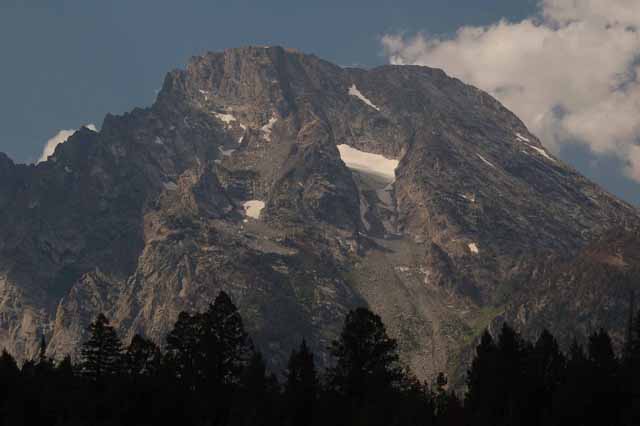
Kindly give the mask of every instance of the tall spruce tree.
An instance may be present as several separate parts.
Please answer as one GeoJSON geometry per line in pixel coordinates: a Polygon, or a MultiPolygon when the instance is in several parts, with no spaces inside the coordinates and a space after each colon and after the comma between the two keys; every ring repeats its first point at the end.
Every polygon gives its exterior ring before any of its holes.
{"type": "Polygon", "coordinates": [[[475,424],[486,425],[490,425],[499,424],[500,418],[499,414],[500,410],[496,405],[503,403],[499,398],[497,386],[500,372],[499,365],[498,347],[487,329],[481,336],[480,342],[476,349],[476,354],[467,373],[466,384],[467,384],[466,403],[466,407],[472,420],[475,424]]]}
{"type": "Polygon", "coordinates": [[[199,348],[197,360],[199,374],[202,379],[211,383],[222,385],[238,384],[243,371],[248,364],[253,353],[253,345],[244,327],[241,315],[229,296],[225,292],[221,291],[213,303],[209,305],[209,309],[198,317],[199,333],[199,348]]]}
{"type": "Polygon", "coordinates": [[[619,363],[613,348],[613,344],[609,335],[604,329],[601,329],[589,337],[588,352],[588,357],[590,370],[589,379],[589,384],[591,403],[587,413],[590,420],[596,424],[605,424],[616,425],[620,423],[618,418],[620,411],[620,396],[618,393],[618,383],[619,363]]]}
{"type": "Polygon", "coordinates": [[[551,333],[545,329],[540,335],[535,344],[527,361],[525,377],[529,394],[526,395],[528,402],[522,409],[525,414],[525,423],[531,425],[545,424],[543,419],[547,419],[551,416],[553,397],[565,376],[566,368],[566,358],[560,349],[557,341],[551,333]]]}
{"type": "Polygon", "coordinates": [[[89,327],[90,338],[82,345],[81,352],[81,370],[84,375],[94,381],[99,381],[106,377],[115,375],[120,372],[122,365],[122,345],[114,328],[110,326],[108,321],[104,314],[100,313],[96,319],[89,327]]]}
{"type": "Polygon", "coordinates": [[[174,327],[168,334],[166,338],[167,343],[166,348],[165,363],[182,385],[191,390],[195,389],[196,375],[196,362],[197,352],[200,344],[198,320],[197,316],[183,311],[179,315],[174,327]]]}
{"type": "Polygon", "coordinates": [[[317,372],[315,366],[314,357],[304,338],[298,350],[293,350],[289,359],[286,373],[285,394],[286,406],[288,407],[287,424],[294,426],[308,425],[312,424],[314,414],[314,410],[319,391],[319,385],[317,372]]]}
{"type": "Polygon", "coordinates": [[[629,374],[631,385],[629,386],[630,398],[631,399],[629,405],[631,409],[629,413],[629,418],[634,419],[640,419],[640,312],[639,310],[632,325],[632,335],[630,347],[631,352],[630,357],[630,369],[629,374]]]}
{"type": "Polygon", "coordinates": [[[132,339],[130,345],[128,346],[124,355],[124,368],[128,375],[133,376],[143,376],[148,377],[156,375],[160,371],[161,357],[161,352],[157,345],[152,341],[137,334],[132,339]]]}
{"type": "Polygon", "coordinates": [[[388,336],[384,325],[380,317],[365,308],[358,308],[348,313],[343,329],[338,339],[332,343],[331,352],[336,360],[336,365],[329,370],[329,377],[332,387],[340,394],[359,403],[369,396],[378,393],[385,393],[394,389],[398,389],[404,384],[405,374],[400,362],[396,340],[388,336]]]}

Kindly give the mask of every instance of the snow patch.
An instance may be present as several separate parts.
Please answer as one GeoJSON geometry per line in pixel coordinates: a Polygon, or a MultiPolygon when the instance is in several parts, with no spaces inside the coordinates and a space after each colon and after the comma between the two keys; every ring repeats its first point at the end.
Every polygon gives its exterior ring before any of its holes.
{"type": "Polygon", "coordinates": [[[169,181],[163,183],[164,188],[169,191],[173,191],[177,190],[178,186],[175,182],[169,181]]]}
{"type": "Polygon", "coordinates": [[[477,155],[480,159],[481,160],[486,164],[495,169],[496,169],[496,166],[494,165],[483,157],[482,155],[478,154],[477,155]]]}
{"type": "Polygon", "coordinates": [[[277,121],[278,119],[275,117],[271,117],[269,121],[266,125],[262,126],[260,130],[264,133],[264,137],[267,141],[271,141],[271,137],[272,129],[274,125],[277,121]]]}
{"type": "Polygon", "coordinates": [[[259,219],[262,210],[265,206],[265,202],[258,200],[248,200],[243,205],[245,212],[246,216],[250,217],[254,219],[259,219]]]}
{"type": "Polygon", "coordinates": [[[242,144],[242,143],[244,139],[244,135],[242,136],[238,139],[238,144],[242,144]]]}
{"type": "Polygon", "coordinates": [[[162,139],[160,137],[156,136],[156,139],[155,137],[154,143],[160,145],[164,145],[164,143],[162,139]]]}
{"type": "Polygon", "coordinates": [[[388,159],[381,155],[364,152],[351,147],[345,143],[337,146],[342,160],[348,168],[361,172],[377,175],[386,179],[391,182],[395,181],[395,171],[399,164],[398,160],[388,159]]]}
{"type": "Polygon", "coordinates": [[[529,144],[527,144],[529,147],[533,149],[541,155],[547,159],[553,162],[556,162],[556,160],[549,156],[545,150],[534,146],[529,144]]]}
{"type": "Polygon", "coordinates": [[[372,108],[380,112],[380,108],[374,104],[366,97],[359,91],[355,84],[354,84],[349,88],[348,93],[349,95],[357,98],[372,108]]]}
{"type": "Polygon", "coordinates": [[[477,244],[475,243],[469,243],[468,246],[469,250],[474,254],[479,254],[479,250],[477,244]]]}
{"type": "Polygon", "coordinates": [[[68,166],[65,166],[64,169],[66,173],[72,173],[73,170],[68,166]]]}
{"type": "Polygon", "coordinates": [[[237,150],[233,149],[226,150],[221,147],[218,147],[219,150],[223,156],[230,156],[237,150]]]}
{"type": "Polygon", "coordinates": [[[460,197],[472,203],[475,203],[476,201],[475,195],[474,194],[470,195],[464,194],[459,194],[460,197]]]}
{"type": "Polygon", "coordinates": [[[233,115],[224,113],[211,112],[217,118],[222,121],[227,125],[228,125],[233,122],[237,120],[236,119],[233,115]]]}
{"type": "Polygon", "coordinates": [[[519,133],[517,133],[515,134],[518,140],[521,141],[526,142],[530,142],[530,139],[529,139],[525,137],[519,133]]]}

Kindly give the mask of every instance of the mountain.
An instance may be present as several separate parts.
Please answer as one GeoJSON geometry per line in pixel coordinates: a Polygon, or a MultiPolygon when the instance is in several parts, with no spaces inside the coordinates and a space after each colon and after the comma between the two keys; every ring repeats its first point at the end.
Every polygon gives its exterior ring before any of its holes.
{"type": "Polygon", "coordinates": [[[505,320],[525,331],[531,336],[534,332],[544,328],[553,329],[560,339],[566,343],[575,336],[583,337],[606,325],[612,330],[612,336],[619,345],[624,341],[629,321],[630,308],[636,292],[640,297],[639,287],[640,281],[640,228],[630,229],[615,228],[600,237],[581,250],[572,258],[565,260],[549,260],[544,268],[540,268],[540,277],[536,280],[537,285],[515,295],[505,310],[505,314],[497,321],[505,320]],[[566,318],[578,319],[566,322],[566,318]]]}
{"type": "MultiPolygon", "coordinates": [[[[19,165],[0,155],[0,344],[22,358],[35,355],[41,334],[47,338],[50,355],[76,351],[89,321],[103,311],[127,340],[137,331],[161,342],[181,310],[201,310],[224,288],[238,305],[254,339],[276,369],[283,366],[292,347],[306,337],[322,364],[328,362],[326,350],[350,308],[365,305],[378,312],[399,342],[404,358],[421,378],[456,367],[463,351],[490,322],[524,306],[535,316],[542,311],[527,307],[544,297],[550,284],[542,279],[545,260],[568,261],[614,227],[625,230],[638,223],[639,211],[598,187],[546,151],[522,122],[492,97],[435,69],[415,66],[384,66],[370,70],[339,67],[311,55],[278,47],[246,47],[192,58],[185,70],[170,71],[153,106],[119,116],[107,115],[99,133],[83,127],[38,165],[19,165]]],[[[583,312],[595,311],[599,300],[587,297],[578,302],[579,309],[562,310],[567,293],[550,289],[548,308],[564,323],[584,328],[583,312]]],[[[605,287],[612,311],[624,312],[627,297],[605,287]]],[[[529,319],[522,326],[536,328],[529,319]]]]}

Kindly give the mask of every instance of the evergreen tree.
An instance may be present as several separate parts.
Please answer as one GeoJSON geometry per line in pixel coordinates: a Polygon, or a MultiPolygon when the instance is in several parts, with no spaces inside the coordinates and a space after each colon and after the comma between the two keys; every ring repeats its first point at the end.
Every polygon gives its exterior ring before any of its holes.
{"type": "Polygon", "coordinates": [[[587,412],[590,421],[594,422],[594,424],[607,424],[614,425],[619,424],[618,416],[621,410],[618,392],[619,388],[618,372],[619,364],[615,354],[610,336],[605,330],[601,329],[599,331],[591,335],[589,339],[588,352],[588,356],[590,371],[589,384],[591,404],[587,412]]]}
{"type": "Polygon", "coordinates": [[[632,325],[632,328],[630,350],[630,359],[628,376],[631,382],[629,387],[627,388],[630,394],[629,406],[631,409],[628,414],[630,419],[640,419],[640,312],[639,310],[632,325]]]}
{"type": "Polygon", "coordinates": [[[631,327],[631,335],[630,350],[631,356],[630,354],[631,361],[635,371],[640,371],[640,312],[639,310],[631,327]]]}
{"type": "Polygon", "coordinates": [[[543,418],[547,418],[551,415],[553,400],[553,396],[564,379],[566,366],[566,359],[560,349],[557,341],[551,333],[545,329],[540,335],[534,346],[527,364],[526,379],[529,384],[528,388],[530,389],[529,404],[524,408],[526,416],[525,416],[527,424],[535,425],[541,424],[543,418]]]}
{"type": "Polygon", "coordinates": [[[244,328],[243,322],[240,314],[228,295],[221,291],[207,311],[199,316],[199,349],[197,358],[199,374],[203,380],[213,383],[222,385],[237,384],[243,371],[247,365],[253,353],[253,345],[244,328]]]}
{"type": "Polygon", "coordinates": [[[280,421],[275,422],[274,410],[277,410],[277,402],[279,395],[279,387],[275,378],[267,374],[266,364],[262,355],[259,351],[255,351],[251,357],[242,374],[239,386],[239,391],[235,400],[234,411],[230,418],[230,425],[253,426],[269,425],[273,421],[279,425],[280,421]]]}
{"type": "Polygon", "coordinates": [[[106,317],[101,313],[89,327],[90,338],[82,345],[81,352],[81,370],[84,375],[94,381],[99,381],[106,377],[112,376],[119,373],[122,365],[122,346],[115,330],[109,323],[106,317]]]}
{"type": "Polygon", "coordinates": [[[448,380],[444,373],[440,372],[437,377],[432,386],[433,390],[433,395],[435,404],[435,408],[436,416],[444,419],[449,402],[449,397],[447,389],[448,380]]]}
{"type": "Polygon", "coordinates": [[[10,407],[9,400],[18,390],[19,385],[20,373],[16,360],[6,350],[2,350],[0,357],[0,420],[9,418],[10,413],[9,412],[10,407]]]}
{"type": "Polygon", "coordinates": [[[154,342],[136,334],[132,339],[130,345],[127,347],[124,358],[125,370],[131,376],[154,376],[159,372],[161,360],[161,353],[159,348],[154,342]]]}
{"type": "Polygon", "coordinates": [[[387,335],[386,329],[379,316],[364,308],[359,308],[352,311],[347,315],[343,329],[339,337],[331,346],[331,352],[336,360],[335,366],[329,370],[329,383],[332,389],[342,401],[336,401],[336,408],[341,405],[342,409],[336,409],[342,422],[351,423],[358,423],[376,425],[393,421],[393,405],[398,399],[398,395],[410,381],[400,363],[396,341],[387,335]]]}
{"type": "Polygon", "coordinates": [[[46,376],[52,373],[54,366],[52,359],[46,355],[46,350],[47,346],[46,341],[44,335],[40,339],[39,351],[37,360],[36,365],[37,374],[42,376],[46,376]]]}
{"type": "Polygon", "coordinates": [[[505,323],[501,330],[498,343],[499,362],[498,389],[502,404],[503,412],[501,416],[503,424],[526,424],[526,408],[529,404],[530,384],[526,379],[526,362],[530,355],[532,349],[530,343],[526,341],[511,327],[505,323]]]}
{"type": "Polygon", "coordinates": [[[559,344],[555,338],[546,328],[540,335],[534,346],[532,354],[534,375],[539,378],[543,392],[549,395],[553,393],[561,381],[563,377],[566,366],[566,358],[559,348],[559,344]]]}
{"type": "Polygon", "coordinates": [[[75,370],[71,357],[67,354],[59,363],[55,368],[56,373],[61,376],[68,378],[73,378],[75,370]]]}
{"type": "Polygon", "coordinates": [[[285,396],[286,402],[289,412],[287,424],[294,426],[311,425],[314,414],[314,409],[318,395],[319,389],[319,383],[313,354],[308,347],[305,340],[303,340],[298,350],[293,350],[290,356],[286,373],[285,396]]]}
{"type": "Polygon", "coordinates": [[[46,341],[44,335],[42,335],[41,338],[39,346],[39,350],[38,361],[41,363],[48,361],[46,354],[46,350],[47,346],[46,341]]]}
{"type": "Polygon", "coordinates": [[[554,406],[557,410],[553,415],[553,424],[567,423],[568,424],[583,424],[586,417],[585,413],[590,403],[588,399],[588,389],[590,385],[589,376],[590,372],[588,360],[583,348],[575,338],[570,346],[565,376],[563,382],[554,396],[554,406]]]}
{"type": "Polygon", "coordinates": [[[173,328],[166,337],[167,345],[167,352],[165,361],[169,369],[174,372],[176,378],[180,380],[183,385],[189,389],[194,389],[195,385],[196,371],[196,358],[200,340],[199,334],[197,317],[186,312],[181,312],[173,328]]]}
{"type": "Polygon", "coordinates": [[[466,385],[467,383],[466,403],[466,407],[473,422],[482,425],[492,425],[499,424],[499,414],[500,408],[495,406],[502,403],[497,394],[497,387],[500,373],[499,366],[498,348],[493,338],[486,329],[481,338],[480,342],[476,349],[476,355],[472,361],[471,366],[467,374],[466,385]]]}
{"type": "Polygon", "coordinates": [[[615,354],[610,336],[603,328],[590,336],[588,349],[589,359],[593,367],[597,372],[606,376],[612,376],[616,372],[618,365],[618,361],[615,354]]]}

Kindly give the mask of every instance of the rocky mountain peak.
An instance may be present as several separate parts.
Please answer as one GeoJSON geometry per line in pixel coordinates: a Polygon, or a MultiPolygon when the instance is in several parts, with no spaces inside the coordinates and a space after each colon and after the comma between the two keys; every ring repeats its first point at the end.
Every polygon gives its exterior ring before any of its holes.
{"type": "MultiPolygon", "coordinates": [[[[75,350],[91,317],[104,310],[126,338],[138,331],[161,342],[181,310],[202,310],[223,288],[241,308],[253,337],[276,367],[284,365],[288,353],[305,336],[322,360],[348,309],[366,304],[381,315],[400,344],[406,360],[422,378],[453,366],[467,344],[496,318],[523,305],[537,283],[540,258],[569,259],[614,225],[638,222],[638,211],[599,188],[548,152],[520,120],[489,95],[438,70],[413,66],[384,66],[369,70],[342,68],[311,55],[278,47],[246,47],[192,58],[184,70],[170,71],[154,105],[119,116],[107,115],[99,133],[84,128],[58,147],[50,160],[35,167],[16,168],[5,156],[0,156],[0,203],[7,218],[0,225],[0,343],[24,358],[35,352],[41,334],[51,340],[49,351],[56,355],[75,350]]],[[[612,295],[611,309],[620,309],[624,301],[612,295]]],[[[566,318],[570,324],[580,323],[579,315],[566,318]]]]}

